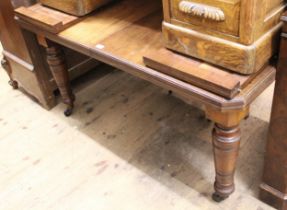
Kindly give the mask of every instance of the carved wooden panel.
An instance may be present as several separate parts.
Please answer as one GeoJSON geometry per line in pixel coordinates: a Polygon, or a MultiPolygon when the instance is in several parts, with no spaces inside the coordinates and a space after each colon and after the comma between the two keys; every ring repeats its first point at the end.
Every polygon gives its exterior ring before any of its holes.
{"type": "Polygon", "coordinates": [[[170,3],[171,18],[171,22],[182,26],[186,28],[201,27],[214,31],[222,33],[230,34],[234,36],[239,36],[239,28],[240,6],[240,1],[238,0],[223,2],[225,1],[215,0],[211,1],[205,0],[201,1],[195,0],[171,0],[170,3]]]}

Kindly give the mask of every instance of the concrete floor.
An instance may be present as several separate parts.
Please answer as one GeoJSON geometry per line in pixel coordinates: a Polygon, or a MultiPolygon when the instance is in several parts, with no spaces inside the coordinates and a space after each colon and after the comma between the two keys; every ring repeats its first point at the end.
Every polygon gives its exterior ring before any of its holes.
{"type": "MultiPolygon", "coordinates": [[[[205,120],[202,112],[169,95],[165,91],[150,84],[121,72],[116,71],[94,82],[76,87],[77,100],[75,114],[69,118],[65,118],[62,113],[64,107],[61,103],[51,111],[46,111],[19,91],[13,91],[7,84],[8,78],[0,68],[0,210],[43,210],[47,209],[60,210],[192,210],[200,209],[221,210],[263,210],[273,209],[258,200],[258,189],[262,172],[265,138],[268,127],[273,90],[273,86],[267,89],[253,104],[250,118],[242,123],[243,134],[240,155],[236,177],[237,191],[228,199],[218,205],[209,198],[213,191],[214,170],[210,135],[212,124],[205,120]]],[[[94,77],[91,72],[87,77],[94,77]]]]}

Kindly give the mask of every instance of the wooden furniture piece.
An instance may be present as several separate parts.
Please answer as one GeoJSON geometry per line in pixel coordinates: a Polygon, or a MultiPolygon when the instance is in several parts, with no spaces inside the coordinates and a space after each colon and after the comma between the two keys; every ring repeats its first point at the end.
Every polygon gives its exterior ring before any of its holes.
{"type": "Polygon", "coordinates": [[[243,74],[248,74],[256,72],[262,68],[277,50],[277,41],[279,37],[279,31],[281,27],[280,17],[286,5],[286,1],[282,0],[185,0],[163,0],[164,7],[164,15],[163,30],[166,47],[203,60],[243,74]]]}
{"type": "MultiPolygon", "coordinates": [[[[17,8],[21,6],[28,6],[34,4],[36,0],[0,0],[0,25],[1,31],[0,36],[0,40],[3,47],[3,53],[4,57],[1,63],[6,70],[10,78],[9,82],[15,89],[19,86],[22,90],[41,104],[45,109],[50,109],[56,105],[56,99],[54,93],[54,91],[58,88],[48,67],[45,57],[45,49],[38,44],[37,36],[23,36],[17,23],[14,19],[14,8],[17,8]],[[27,43],[29,47],[25,44],[27,43]]],[[[67,66],[68,66],[71,79],[75,78],[98,65],[96,61],[75,51],[65,48],[64,49],[67,59],[67,66]]]]}
{"type": "MultiPolygon", "coordinates": [[[[30,36],[35,35],[46,38],[47,56],[48,62],[60,89],[64,102],[68,107],[66,114],[71,112],[71,108],[73,107],[74,97],[68,82],[68,76],[61,50],[60,44],[78,51],[115,67],[159,86],[175,92],[183,98],[201,105],[206,114],[209,119],[214,121],[213,140],[216,175],[214,200],[219,201],[228,197],[235,190],[234,179],[236,161],[239,149],[240,139],[240,123],[248,114],[249,110],[249,106],[256,97],[275,80],[275,69],[271,66],[267,66],[254,76],[244,76],[244,81],[248,81],[240,91],[231,99],[220,96],[209,91],[202,87],[195,85],[146,66],[143,61],[144,56],[148,57],[152,52],[156,51],[163,56],[161,49],[164,47],[161,41],[162,37],[161,29],[162,17],[162,5],[160,1],[148,0],[123,0],[82,19],[80,22],[58,34],[52,33],[28,21],[18,18],[19,23],[26,33],[30,36]]],[[[205,63],[186,58],[192,63],[193,67],[199,66],[203,69],[206,65],[209,73],[212,67],[205,63]]],[[[213,77],[210,77],[210,84],[216,84],[216,79],[222,75],[222,69],[217,70],[213,69],[213,77]]],[[[226,78],[234,78],[234,81],[240,78],[227,73],[226,78]]],[[[196,77],[192,70],[189,75],[196,77]]]]}
{"type": "Polygon", "coordinates": [[[265,158],[265,164],[264,169],[263,182],[261,185],[261,191],[260,196],[262,200],[278,209],[283,210],[287,210],[287,134],[286,130],[287,126],[287,85],[286,87],[287,81],[287,14],[285,13],[282,19],[284,23],[283,32],[281,36],[281,46],[278,65],[274,97],[272,113],[269,130],[265,158]]]}
{"type": "Polygon", "coordinates": [[[106,4],[113,0],[60,0],[62,1],[56,0],[40,0],[41,3],[47,6],[60,10],[73,15],[79,16],[83,16],[104,5],[105,4],[106,4]]]}
{"type": "MultiPolygon", "coordinates": [[[[46,70],[43,64],[39,62],[38,65],[33,65],[32,58],[26,45],[20,29],[14,19],[13,4],[15,7],[34,2],[20,1],[0,0],[0,26],[1,30],[0,37],[1,43],[4,49],[3,52],[4,57],[1,63],[4,68],[7,72],[10,78],[9,84],[13,86],[13,88],[18,88],[18,83],[20,83],[20,86],[28,93],[38,100],[45,108],[49,109],[55,105],[55,100],[51,86],[53,85],[50,82],[49,71],[46,70]],[[41,84],[37,83],[42,80],[41,84]]],[[[41,54],[38,47],[31,44],[30,51],[36,52],[38,53],[33,53],[35,56],[41,54]]],[[[40,55],[37,59],[41,60],[40,55]]]]}

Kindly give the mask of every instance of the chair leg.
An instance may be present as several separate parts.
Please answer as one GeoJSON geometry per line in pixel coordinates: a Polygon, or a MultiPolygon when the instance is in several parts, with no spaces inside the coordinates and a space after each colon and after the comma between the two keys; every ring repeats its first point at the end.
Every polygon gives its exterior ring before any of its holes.
{"type": "Polygon", "coordinates": [[[213,195],[213,199],[218,202],[219,202],[229,197],[233,193],[235,189],[234,180],[234,176],[236,165],[236,161],[238,156],[240,145],[240,130],[239,126],[229,127],[225,127],[215,123],[215,127],[213,130],[213,145],[214,155],[216,174],[216,178],[214,186],[215,192],[213,195]]]}
{"type": "Polygon", "coordinates": [[[18,84],[13,78],[12,74],[12,70],[8,60],[7,60],[5,56],[4,56],[2,60],[1,59],[1,64],[3,68],[7,73],[9,77],[9,83],[8,81],[9,85],[10,85],[14,88],[12,89],[18,89],[18,84]]]}
{"type": "Polygon", "coordinates": [[[46,49],[47,56],[47,60],[50,69],[57,85],[61,94],[63,101],[63,103],[67,105],[67,107],[65,111],[64,112],[65,116],[69,116],[72,114],[74,106],[75,97],[72,91],[70,84],[69,76],[67,67],[65,61],[64,55],[62,50],[60,46],[54,43],[50,42],[49,41],[49,45],[46,49]]]}

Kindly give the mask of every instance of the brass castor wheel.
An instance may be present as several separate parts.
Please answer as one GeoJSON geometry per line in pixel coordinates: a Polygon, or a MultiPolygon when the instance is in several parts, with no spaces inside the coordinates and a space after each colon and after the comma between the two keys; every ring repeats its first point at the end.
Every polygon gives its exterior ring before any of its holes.
{"type": "Polygon", "coordinates": [[[73,108],[68,108],[64,111],[64,115],[67,117],[71,116],[73,112],[73,108]]]}
{"type": "Polygon", "coordinates": [[[18,89],[18,83],[16,81],[12,81],[12,80],[8,82],[10,86],[14,87],[12,88],[14,89],[18,89]]]}
{"type": "Polygon", "coordinates": [[[217,193],[213,193],[212,198],[215,202],[219,203],[223,201],[229,197],[227,196],[222,196],[217,193]]]}

